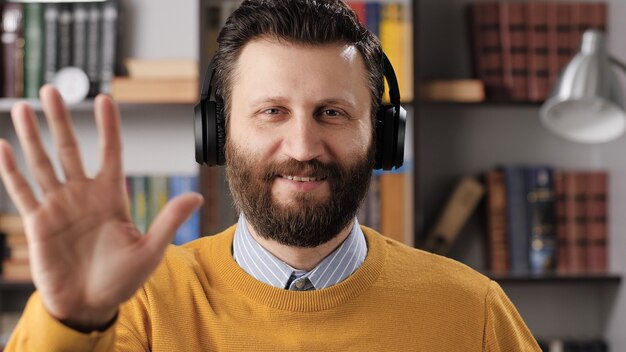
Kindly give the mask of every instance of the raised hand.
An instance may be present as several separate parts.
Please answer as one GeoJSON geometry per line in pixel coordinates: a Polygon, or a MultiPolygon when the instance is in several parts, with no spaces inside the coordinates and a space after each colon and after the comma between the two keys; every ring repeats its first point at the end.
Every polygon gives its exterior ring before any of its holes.
{"type": "Polygon", "coordinates": [[[158,215],[145,235],[140,233],[134,225],[130,216],[121,157],[120,116],[111,97],[100,95],[96,98],[94,110],[100,138],[101,169],[94,178],[87,177],[81,161],[79,148],[71,123],[71,118],[58,92],[52,86],[45,86],[39,91],[44,112],[52,134],[65,177],[63,182],[57,178],[49,158],[42,144],[35,114],[25,103],[17,103],[11,113],[14,125],[28,165],[44,196],[39,200],[17,167],[11,148],[7,142],[0,140],[0,175],[25,224],[34,283],[41,295],[46,308],[55,317],[70,326],[83,330],[89,330],[103,327],[114,318],[120,304],[131,297],[158,265],[176,230],[202,202],[201,195],[189,193],[171,200],[158,215]]]}

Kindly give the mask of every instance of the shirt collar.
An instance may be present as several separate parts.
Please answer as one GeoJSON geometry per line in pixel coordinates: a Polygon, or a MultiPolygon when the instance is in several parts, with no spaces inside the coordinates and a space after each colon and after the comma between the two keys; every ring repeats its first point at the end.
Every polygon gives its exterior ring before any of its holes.
{"type": "Polygon", "coordinates": [[[337,284],[351,275],[363,262],[367,254],[367,244],[363,233],[356,218],[349,234],[342,244],[337,248],[313,269],[307,273],[293,268],[273,255],[256,241],[249,231],[245,217],[241,213],[233,242],[233,257],[243,270],[258,280],[275,287],[285,288],[290,278],[294,273],[299,277],[307,277],[316,289],[322,289],[337,284]]]}

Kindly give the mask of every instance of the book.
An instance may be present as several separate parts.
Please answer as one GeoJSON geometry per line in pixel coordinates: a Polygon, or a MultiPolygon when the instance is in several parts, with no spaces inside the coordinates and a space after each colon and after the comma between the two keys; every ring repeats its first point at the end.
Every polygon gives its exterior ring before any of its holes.
{"type": "Polygon", "coordinates": [[[23,17],[23,5],[19,3],[5,3],[0,5],[3,9],[2,16],[2,54],[3,58],[2,75],[2,92],[4,97],[18,98],[23,97],[23,78],[24,56],[23,17]]]}
{"type": "Polygon", "coordinates": [[[24,6],[24,43],[25,47],[24,54],[24,97],[38,99],[38,92],[43,83],[44,51],[44,18],[43,20],[44,5],[40,3],[26,3],[24,6]]]}
{"type": "Polygon", "coordinates": [[[405,195],[404,186],[405,173],[383,173],[378,176],[379,180],[380,210],[380,232],[384,235],[400,242],[406,243],[404,227],[405,220],[404,205],[404,199],[405,195]]]}
{"type": "Polygon", "coordinates": [[[564,194],[564,215],[565,244],[563,249],[565,258],[565,266],[560,268],[567,273],[578,274],[586,272],[587,260],[586,255],[587,249],[586,220],[585,208],[586,204],[585,177],[585,173],[578,171],[565,171],[563,176],[564,194]]]}
{"type": "Polygon", "coordinates": [[[58,41],[57,52],[58,61],[57,70],[71,65],[72,59],[72,35],[73,17],[72,4],[63,3],[60,8],[58,30],[58,41]]]}
{"type": "Polygon", "coordinates": [[[527,228],[527,212],[525,186],[525,168],[521,166],[508,165],[503,167],[505,177],[507,206],[507,241],[509,245],[510,265],[510,271],[515,274],[526,274],[529,270],[529,238],[527,228]]]}
{"type": "Polygon", "coordinates": [[[353,10],[357,16],[358,20],[366,27],[367,27],[367,5],[365,2],[359,1],[347,1],[347,3],[353,10]]]}
{"type": "Polygon", "coordinates": [[[550,89],[549,79],[548,50],[548,5],[544,2],[529,2],[527,5],[527,31],[528,47],[527,56],[528,78],[528,101],[544,101],[548,96],[550,89]]]}
{"type": "Polygon", "coordinates": [[[79,68],[86,73],[87,68],[88,36],[88,30],[89,26],[88,21],[88,3],[75,3],[72,5],[73,14],[72,57],[72,66],[79,68]]]}
{"type": "Polygon", "coordinates": [[[593,273],[606,273],[608,270],[608,262],[607,258],[608,246],[608,233],[607,229],[608,205],[608,173],[602,169],[585,173],[586,191],[586,200],[585,209],[586,221],[587,249],[587,271],[593,273]]]}
{"type": "Polygon", "coordinates": [[[481,102],[485,100],[485,88],[483,81],[475,79],[452,79],[448,80],[433,80],[420,82],[419,87],[419,97],[421,101],[444,102],[481,102]]]}
{"type": "MultiPolygon", "coordinates": [[[[200,215],[199,210],[196,210],[189,219],[180,226],[176,232],[173,242],[176,245],[181,245],[199,238],[201,233],[200,225],[200,215]]],[[[199,190],[198,185],[198,176],[178,175],[180,176],[171,176],[169,179],[169,199],[187,192],[196,192],[199,190]]]]}
{"type": "Polygon", "coordinates": [[[152,223],[155,218],[167,202],[169,197],[168,182],[167,176],[147,176],[147,187],[148,191],[147,200],[147,213],[148,223],[152,223]]]}
{"type": "Polygon", "coordinates": [[[475,179],[471,177],[464,177],[459,181],[446,203],[435,224],[434,228],[429,232],[423,248],[428,251],[443,255],[447,254],[463,227],[477,206],[485,191],[484,186],[475,179]]]}
{"type": "Polygon", "coordinates": [[[130,77],[136,79],[158,79],[162,80],[171,79],[175,80],[186,79],[197,80],[199,76],[198,73],[198,65],[197,60],[191,59],[174,59],[152,60],[146,60],[134,58],[126,58],[124,63],[130,77]]]}
{"type": "Polygon", "coordinates": [[[488,267],[491,273],[496,274],[505,274],[509,272],[510,266],[509,264],[510,260],[507,236],[507,210],[506,187],[504,174],[502,170],[496,169],[492,169],[487,172],[485,177],[487,194],[487,199],[486,203],[487,211],[487,222],[488,267]]]}
{"type": "Polygon", "coordinates": [[[147,176],[133,176],[130,178],[132,186],[131,190],[132,194],[131,198],[132,204],[131,208],[132,210],[132,219],[138,229],[141,233],[145,233],[149,227],[147,206],[148,208],[147,199],[148,194],[147,183],[147,176]]]}
{"type": "Polygon", "coordinates": [[[528,99],[527,80],[528,72],[526,64],[526,55],[528,48],[526,34],[526,7],[524,3],[512,2],[499,2],[500,27],[503,79],[504,90],[507,98],[516,101],[524,101],[528,99]]]}
{"type": "Polygon", "coordinates": [[[468,11],[471,37],[470,40],[472,52],[474,76],[484,82],[485,90],[485,95],[491,99],[502,99],[504,94],[503,87],[501,47],[499,9],[498,3],[494,2],[482,2],[469,4],[468,11]]]}
{"type": "Polygon", "coordinates": [[[556,271],[562,273],[567,272],[568,264],[568,257],[566,254],[567,239],[566,214],[565,203],[567,199],[565,192],[565,176],[563,170],[555,170],[553,177],[554,177],[555,207],[555,233],[557,244],[557,252],[556,271]]]}
{"type": "Polygon", "coordinates": [[[114,99],[119,102],[146,103],[195,103],[198,99],[198,83],[197,79],[137,79],[125,77],[114,77],[111,82],[111,94],[114,99]]]}
{"type": "Polygon", "coordinates": [[[30,269],[30,262],[27,260],[23,260],[5,259],[2,264],[2,276],[5,280],[28,281],[32,281],[32,275],[30,269]]]}
{"type": "Polygon", "coordinates": [[[99,75],[100,83],[99,91],[105,93],[112,93],[112,82],[116,72],[116,68],[118,51],[118,29],[120,12],[118,0],[108,0],[101,5],[101,9],[102,13],[101,18],[102,23],[101,32],[100,71],[99,75]]]}
{"type": "Polygon", "coordinates": [[[88,34],[86,60],[86,72],[90,82],[90,89],[89,96],[96,96],[100,87],[100,76],[101,36],[102,28],[100,3],[88,3],[88,34]]]}
{"type": "Polygon", "coordinates": [[[56,3],[46,3],[44,10],[44,24],[45,28],[44,35],[44,81],[47,83],[51,83],[58,69],[58,64],[57,51],[59,36],[58,37],[59,20],[60,4],[56,3]]]}
{"type": "Polygon", "coordinates": [[[366,21],[365,19],[366,26],[375,36],[380,37],[380,32],[381,10],[381,3],[377,2],[366,2],[366,21]]]}
{"type": "MultiPolygon", "coordinates": [[[[381,18],[379,26],[381,45],[389,60],[392,64],[398,81],[398,85],[400,90],[402,99],[411,99],[404,93],[407,84],[406,65],[404,61],[404,49],[403,45],[405,42],[405,33],[402,16],[404,8],[401,4],[391,3],[386,4],[381,4],[381,18]]],[[[385,82],[385,92],[384,101],[389,101],[388,93],[389,91],[387,82],[385,82]]]]}
{"type": "Polygon", "coordinates": [[[556,266],[556,252],[557,250],[555,228],[555,206],[554,185],[553,168],[546,166],[534,166],[528,167],[525,171],[525,175],[527,210],[526,209],[528,236],[530,241],[529,252],[529,264],[530,272],[534,274],[544,274],[553,272],[556,266]]]}

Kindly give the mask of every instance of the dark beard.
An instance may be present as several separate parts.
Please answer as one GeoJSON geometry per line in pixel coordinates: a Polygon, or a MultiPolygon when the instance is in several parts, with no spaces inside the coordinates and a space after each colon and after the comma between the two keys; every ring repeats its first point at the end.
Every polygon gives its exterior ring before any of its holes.
{"type": "Polygon", "coordinates": [[[359,156],[354,163],[343,167],[335,163],[326,164],[316,160],[302,162],[292,159],[278,163],[268,163],[253,159],[227,140],[226,147],[226,170],[229,187],[236,206],[244,215],[259,236],[291,247],[316,247],[333,239],[355,218],[357,211],[367,192],[369,186],[374,160],[375,149],[373,143],[365,155],[359,156]],[[330,194],[326,200],[319,201],[309,194],[305,193],[300,194],[287,204],[280,204],[272,198],[272,184],[278,175],[295,175],[303,171],[313,177],[326,179],[330,187],[330,194]]]}

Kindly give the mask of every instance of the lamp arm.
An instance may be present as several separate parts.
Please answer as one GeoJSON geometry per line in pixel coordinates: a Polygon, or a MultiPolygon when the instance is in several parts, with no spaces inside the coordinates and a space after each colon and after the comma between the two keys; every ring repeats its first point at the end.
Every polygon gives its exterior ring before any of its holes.
{"type": "Polygon", "coordinates": [[[618,67],[626,74],[626,64],[625,64],[622,62],[611,56],[609,56],[609,62],[613,64],[618,67]]]}

